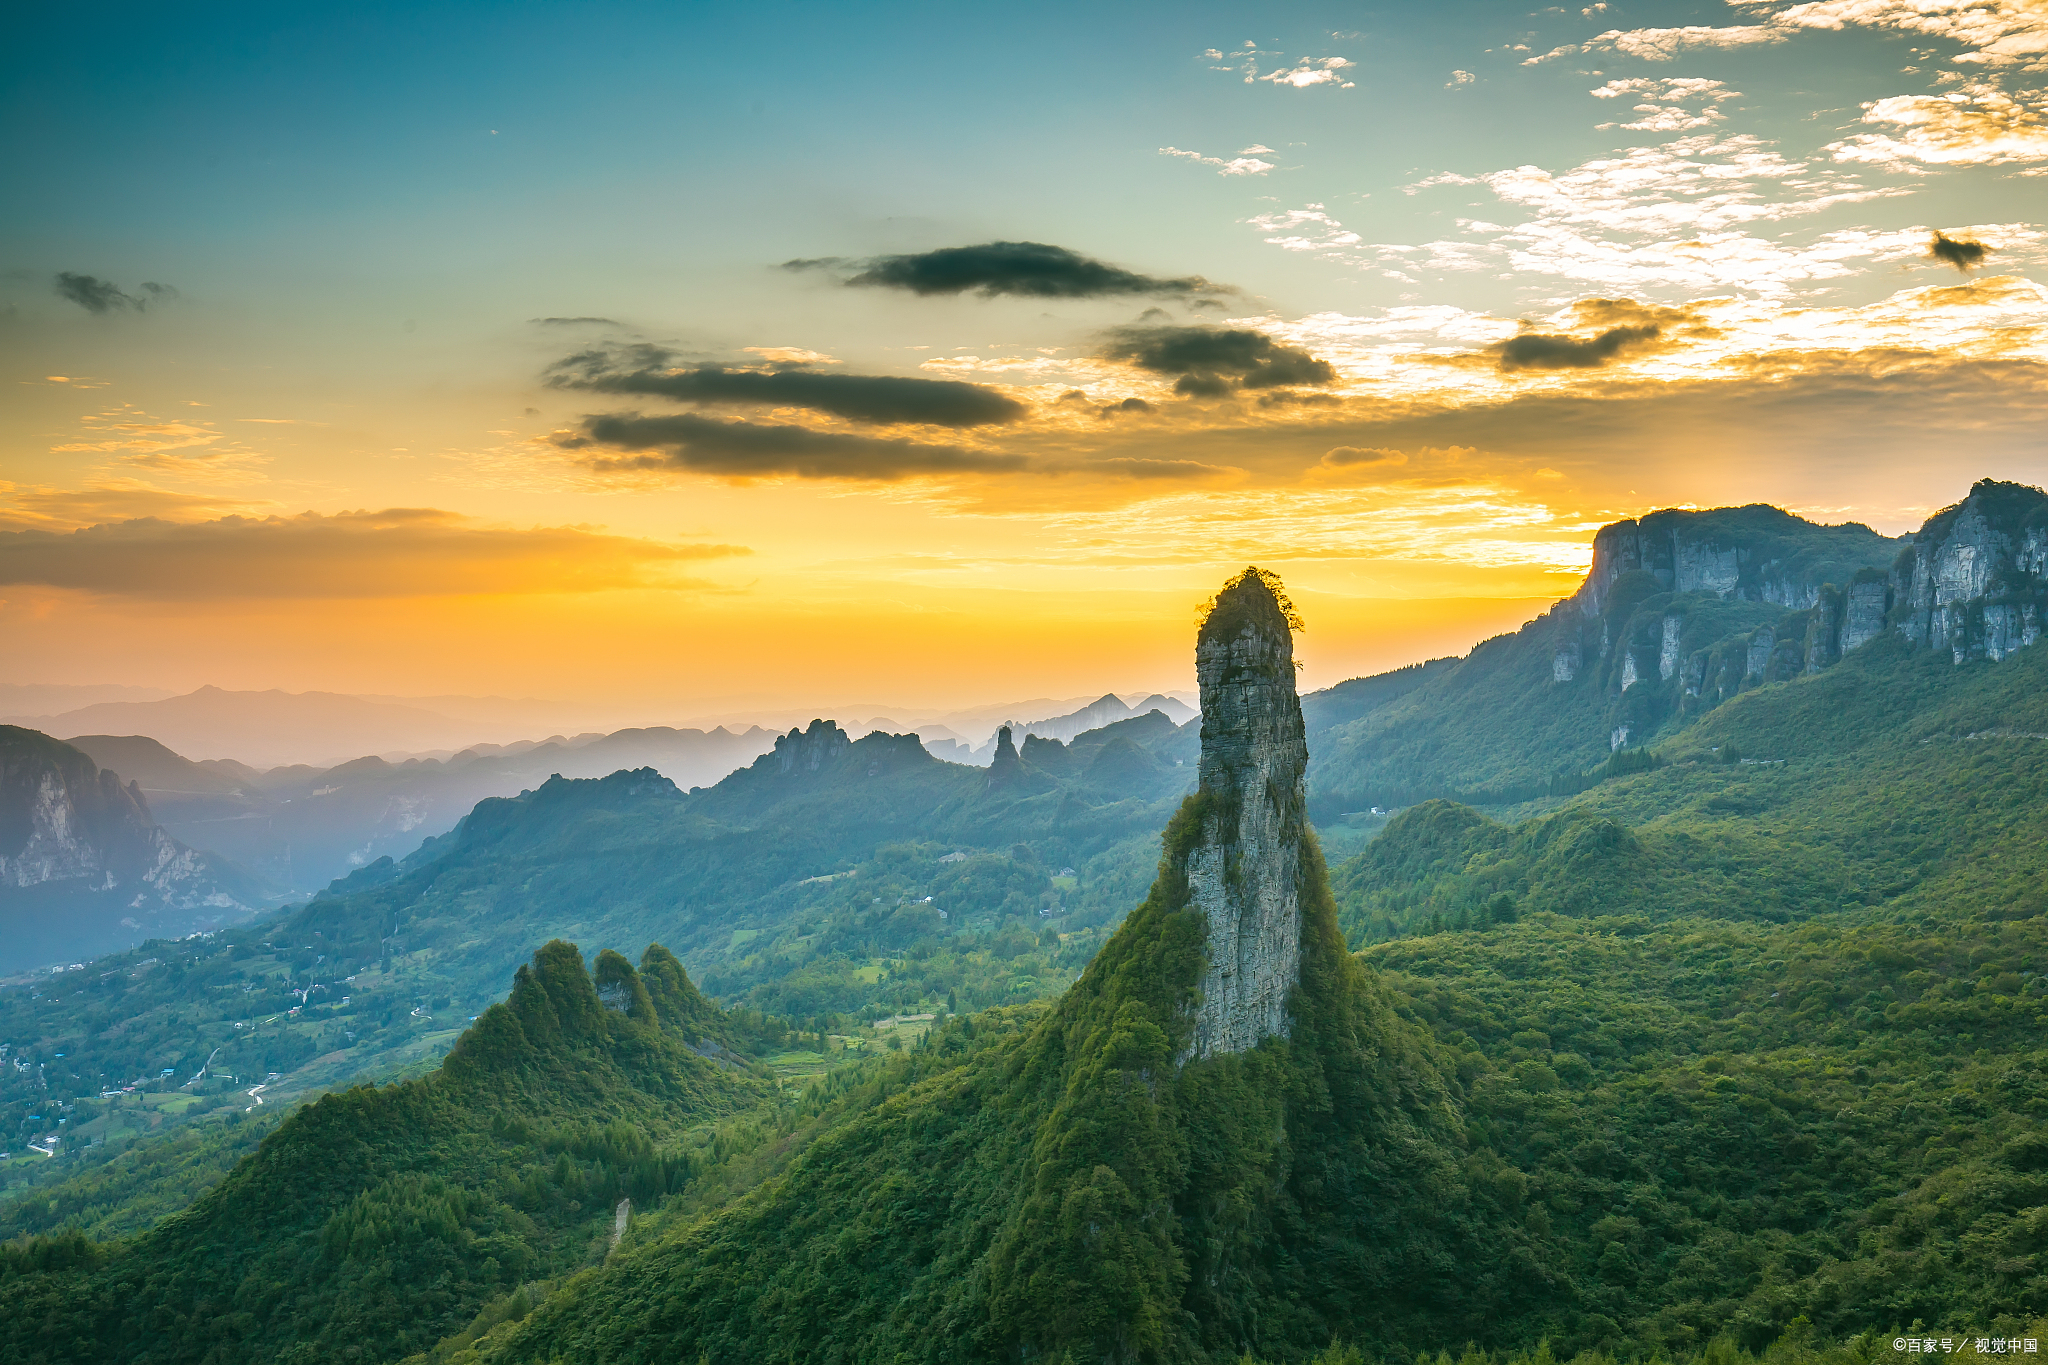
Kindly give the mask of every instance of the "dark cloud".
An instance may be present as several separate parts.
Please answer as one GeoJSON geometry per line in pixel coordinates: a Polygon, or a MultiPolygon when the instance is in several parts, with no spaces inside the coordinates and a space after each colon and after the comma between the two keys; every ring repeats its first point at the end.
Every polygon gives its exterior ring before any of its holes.
{"type": "Polygon", "coordinates": [[[582,456],[583,464],[599,472],[674,471],[743,478],[793,475],[804,478],[891,481],[915,475],[1013,470],[1025,464],[1021,456],[986,453],[953,446],[812,430],[801,426],[719,421],[691,414],[655,415],[628,413],[584,417],[580,434],[557,437],[555,444],[568,451],[589,451],[602,446],[631,454],[582,456]]]}
{"type": "Polygon", "coordinates": [[[532,324],[542,326],[577,326],[582,325],[619,327],[624,325],[616,320],[599,316],[552,317],[530,318],[532,324]]]}
{"type": "Polygon", "coordinates": [[[1099,358],[1132,364],[1154,373],[1179,376],[1174,391],[1190,397],[1220,397],[1238,388],[1263,389],[1295,385],[1333,384],[1337,377],[1330,364],[1299,348],[1287,346],[1256,330],[1195,326],[1126,327],[1112,333],[1099,358]]]}
{"type": "Polygon", "coordinates": [[[1549,369],[1588,369],[1603,366],[1626,350],[1657,339],[1662,329],[1654,324],[1611,328],[1591,338],[1582,339],[1569,336],[1526,332],[1489,349],[1497,356],[1499,368],[1504,371],[1549,369]]]}
{"type": "Polygon", "coordinates": [[[178,297],[178,291],[169,286],[154,282],[142,282],[139,295],[128,295],[112,282],[90,275],[66,271],[57,273],[54,282],[55,293],[98,316],[118,311],[144,311],[149,305],[178,297]]]}
{"type": "Polygon", "coordinates": [[[0,533],[0,584],[49,586],[122,596],[164,599],[382,598],[476,594],[581,592],[630,587],[688,585],[672,575],[681,563],[747,554],[744,547],[711,544],[679,545],[611,535],[576,527],[501,529],[480,526],[458,514],[436,509],[400,508],[381,511],[258,517],[232,515],[190,524],[143,516],[64,532],[34,529],[0,533]]]}
{"type": "Polygon", "coordinates": [[[1965,275],[1981,264],[1993,248],[1980,242],[1950,237],[1935,229],[1929,246],[1928,259],[1953,266],[1965,275]]]}
{"type": "Polygon", "coordinates": [[[1298,392],[1290,390],[1280,390],[1262,395],[1258,400],[1258,406],[1265,409],[1285,407],[1317,407],[1342,405],[1343,400],[1335,395],[1317,392],[1298,392]]]}
{"type": "Polygon", "coordinates": [[[1374,465],[1399,465],[1407,463],[1407,455],[1403,452],[1391,449],[1348,446],[1338,446],[1325,452],[1319,463],[1329,467],[1352,467],[1374,465]]]}
{"type": "Polygon", "coordinates": [[[1082,390],[1074,389],[1062,394],[1057,401],[1063,404],[1075,404],[1092,409],[1096,417],[1105,419],[1126,414],[1149,414],[1156,411],[1154,405],[1139,397],[1128,397],[1120,401],[1098,405],[1082,390]]]}
{"type": "Polygon", "coordinates": [[[857,271],[845,281],[851,286],[901,289],[922,296],[949,295],[976,292],[987,298],[999,295],[1070,299],[1147,296],[1197,296],[1234,292],[1198,276],[1166,278],[1148,276],[1090,258],[1062,247],[1032,242],[994,242],[971,246],[944,248],[920,253],[891,255],[850,263],[838,258],[786,261],[784,269],[834,269],[851,263],[857,271]]]}
{"type": "Polygon", "coordinates": [[[1328,449],[1316,463],[1303,472],[1316,483],[1358,485],[1391,481],[1413,476],[1407,469],[1409,455],[1397,449],[1345,445],[1328,449]]]}
{"type": "Polygon", "coordinates": [[[673,368],[671,354],[651,345],[589,351],[567,358],[552,367],[547,380],[554,387],[614,394],[663,397],[682,402],[801,407],[858,422],[874,424],[923,424],[960,428],[1016,422],[1028,415],[1029,407],[991,388],[959,381],[822,372],[795,364],[746,369],[707,363],[673,368]]]}

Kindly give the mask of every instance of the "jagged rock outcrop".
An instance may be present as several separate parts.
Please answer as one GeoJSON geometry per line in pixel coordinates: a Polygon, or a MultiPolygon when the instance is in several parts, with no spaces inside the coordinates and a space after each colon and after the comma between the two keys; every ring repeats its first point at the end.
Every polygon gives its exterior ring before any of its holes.
{"type": "Polygon", "coordinates": [[[1287,999],[1300,977],[1302,841],[1306,831],[1304,776],[1308,752],[1296,686],[1289,610],[1266,576],[1250,568],[1220,593],[1199,634],[1196,655],[1202,714],[1198,835],[1184,857],[1190,892],[1207,919],[1207,968],[1187,1056],[1196,1057],[1249,1050],[1264,1038],[1288,1034],[1287,999]]]}
{"type": "Polygon", "coordinates": [[[1895,624],[1916,645],[1949,649],[1957,665],[1974,658],[1997,660],[2037,642],[2048,603],[2048,496],[2036,488],[1986,479],[1976,484],[1964,500],[1931,517],[1895,563],[1889,582],[1895,624]]]}
{"type": "MultiPolygon", "coordinates": [[[[0,913],[4,935],[36,959],[68,942],[75,929],[81,951],[104,947],[105,935],[136,942],[147,933],[172,936],[244,916],[263,902],[258,886],[239,870],[212,855],[184,846],[156,825],[139,788],[98,767],[85,753],[33,730],[0,725],[0,913]]],[[[14,953],[0,952],[0,968],[22,965],[14,953]]]]}
{"type": "Polygon", "coordinates": [[[773,756],[776,771],[781,774],[814,773],[828,766],[851,748],[852,740],[835,722],[815,718],[806,730],[793,729],[775,741],[773,756]]]}
{"type": "Polygon", "coordinates": [[[1021,759],[1012,739],[1012,728],[1006,725],[999,728],[996,735],[996,746],[984,787],[993,788],[1015,784],[1023,777],[1023,769],[1021,759]]]}

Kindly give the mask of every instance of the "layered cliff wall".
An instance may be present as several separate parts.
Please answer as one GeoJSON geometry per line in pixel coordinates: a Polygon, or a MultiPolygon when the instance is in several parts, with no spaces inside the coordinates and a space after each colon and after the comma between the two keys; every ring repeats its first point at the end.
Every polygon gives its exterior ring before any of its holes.
{"type": "Polygon", "coordinates": [[[1207,965],[1187,1057],[1245,1051],[1271,1036],[1287,1036],[1287,998],[1300,978],[1302,842],[1307,830],[1304,778],[1308,752],[1296,686],[1289,609],[1267,576],[1248,569],[1220,593],[1198,636],[1196,656],[1202,713],[1198,832],[1183,857],[1191,897],[1207,920],[1207,965]]]}
{"type": "Polygon", "coordinates": [[[1819,526],[1773,506],[1756,504],[1703,511],[1669,509],[1605,526],[1596,534],[1588,577],[1570,600],[1583,617],[1599,617],[1609,610],[1617,581],[1631,573],[1645,573],[1660,589],[1675,593],[1709,593],[1723,599],[1766,603],[1798,611],[1816,606],[1824,583],[1846,583],[1859,568],[1883,561],[1897,545],[1860,523],[1819,526]]]}
{"type": "Polygon", "coordinates": [[[1487,641],[1401,700],[1323,736],[1311,778],[1312,804],[1320,819],[1443,795],[1479,803],[1514,802],[1582,790],[1585,774],[1617,750],[1652,743],[1744,692],[1819,674],[1879,642],[1942,654],[1957,665],[2003,659],[2038,642],[2048,621],[2048,492],[1986,479],[1908,536],[1892,538],[1856,523],[1825,527],[1770,506],[1663,511],[1604,527],[1594,538],[1591,568],[1577,591],[1516,632],[1487,641]]]}

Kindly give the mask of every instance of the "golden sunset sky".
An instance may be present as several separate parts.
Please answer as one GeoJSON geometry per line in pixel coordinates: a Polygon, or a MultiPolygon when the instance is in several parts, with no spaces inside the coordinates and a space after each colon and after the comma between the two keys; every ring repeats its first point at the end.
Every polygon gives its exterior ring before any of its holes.
{"type": "Polygon", "coordinates": [[[1767,502],[1900,534],[1986,476],[2041,483],[2048,470],[2048,0],[1712,3],[1170,6],[454,6],[32,15],[7,75],[0,275],[0,682],[487,694],[618,705],[653,719],[852,701],[925,706],[1189,686],[1191,610],[1248,561],[1280,571],[1306,616],[1304,687],[1458,651],[1534,615],[1575,586],[1599,524],[1662,506],[1767,502]]]}

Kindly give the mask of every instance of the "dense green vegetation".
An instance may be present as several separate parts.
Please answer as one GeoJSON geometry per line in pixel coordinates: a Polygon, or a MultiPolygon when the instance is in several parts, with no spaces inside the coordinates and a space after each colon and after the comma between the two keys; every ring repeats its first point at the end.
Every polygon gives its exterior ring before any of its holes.
{"type": "Polygon", "coordinates": [[[761,1109],[774,1124],[773,1083],[731,1055],[733,1021],[705,1003],[666,949],[651,947],[636,970],[616,953],[600,953],[594,975],[572,945],[551,942],[520,970],[507,1002],[491,1006],[432,1076],[388,1086],[350,1088],[297,1110],[217,1187],[137,1239],[108,1246],[68,1236],[11,1245],[0,1259],[0,1359],[31,1361],[124,1359],[134,1361],[391,1359],[457,1332],[483,1305],[530,1280],[548,1280],[605,1257],[635,1207],[668,1200],[736,1144],[715,1120],[761,1109]]]}
{"type": "Polygon", "coordinates": [[[1754,919],[1785,923],[1864,907],[1947,916],[1994,907],[2047,908],[2048,741],[2048,657],[2030,650],[2002,663],[1964,663],[1885,637],[1822,673],[1747,692],[1673,739],[1643,772],[1606,781],[1567,804],[1546,800],[1500,814],[1538,817],[1510,827],[1453,802],[1430,802],[1402,811],[1365,854],[1337,872],[1337,889],[1347,934],[1354,945],[1418,930],[1502,923],[1523,912],[1754,919]]]}
{"type": "MultiPolygon", "coordinates": [[[[486,1351],[487,1359],[764,1359],[800,1342],[819,1359],[999,1360],[1019,1349],[1049,1358],[1171,1358],[1251,1347],[1292,1355],[1328,1340],[1333,1329],[1377,1321],[1419,1327],[1449,1314],[1477,1329],[1490,1303],[1469,1296],[1472,1220],[1438,1196],[1455,1178],[1456,1124],[1421,1032],[1397,1020],[1377,988],[1343,949],[1327,893],[1310,896],[1295,1037],[1249,1053],[1176,1065],[1190,1022],[1185,1008],[1202,972],[1204,928],[1187,895],[1184,857],[1203,808],[1198,796],[1173,821],[1156,885],[1053,1010],[991,1043],[979,1018],[951,1024],[898,1063],[868,1107],[824,1132],[783,1175],[721,1214],[618,1260],[604,1276],[573,1282],[486,1351]]],[[[1311,840],[1304,888],[1324,885],[1311,840]]]]}

